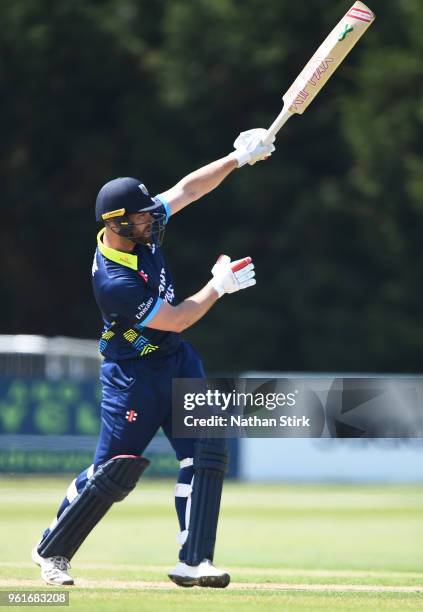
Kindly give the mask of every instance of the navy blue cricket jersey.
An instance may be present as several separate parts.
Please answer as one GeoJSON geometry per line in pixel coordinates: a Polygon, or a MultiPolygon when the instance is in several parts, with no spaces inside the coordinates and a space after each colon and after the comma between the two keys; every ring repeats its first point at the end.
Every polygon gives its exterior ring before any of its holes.
{"type": "MultiPolygon", "coordinates": [[[[96,301],[100,309],[104,322],[104,327],[100,342],[100,352],[106,359],[115,360],[141,358],[169,354],[175,351],[180,343],[180,337],[178,333],[152,329],[147,326],[164,301],[174,305],[176,301],[172,278],[161,249],[156,245],[135,245],[133,253],[125,253],[105,246],[102,239],[105,229],[103,228],[97,236],[97,247],[94,258],[92,273],[93,288],[96,301]]],[[[169,216],[168,204],[163,203],[163,211],[169,216]]]]}

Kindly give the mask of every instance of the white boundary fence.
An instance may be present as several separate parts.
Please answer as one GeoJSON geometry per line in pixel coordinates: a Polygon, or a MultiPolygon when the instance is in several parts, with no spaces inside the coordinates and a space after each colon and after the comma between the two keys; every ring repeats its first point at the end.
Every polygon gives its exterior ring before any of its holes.
{"type": "MultiPolygon", "coordinates": [[[[264,439],[242,438],[240,444],[239,475],[241,479],[254,481],[323,482],[423,482],[423,438],[386,438],[372,439],[368,438],[340,439],[327,438],[321,439],[306,439],[270,438],[264,439]]],[[[263,378],[285,377],[290,379],[318,377],[325,378],[358,378],[362,377],[383,378],[407,378],[402,375],[332,373],[328,374],[265,372],[248,372],[241,375],[246,377],[263,378]]]]}
{"type": "Polygon", "coordinates": [[[0,335],[0,375],[6,376],[11,375],[42,375],[51,380],[67,377],[78,379],[90,377],[98,374],[100,362],[100,355],[97,341],[62,337],[53,337],[49,338],[35,335],[0,335]]]}

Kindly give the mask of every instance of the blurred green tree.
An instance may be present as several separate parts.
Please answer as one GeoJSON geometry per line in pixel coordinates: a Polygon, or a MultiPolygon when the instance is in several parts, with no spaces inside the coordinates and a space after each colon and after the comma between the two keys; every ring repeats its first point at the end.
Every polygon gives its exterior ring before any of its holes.
{"type": "MultiPolygon", "coordinates": [[[[342,0],[314,0],[294,6],[286,0],[157,0],[153,4],[142,0],[60,0],[15,0],[2,6],[0,69],[2,73],[0,167],[4,216],[1,226],[2,286],[1,333],[42,333],[94,337],[101,326],[90,288],[90,268],[95,236],[93,206],[97,190],[105,180],[124,174],[139,176],[154,193],[165,189],[191,170],[230,151],[239,130],[268,125],[279,111],[281,95],[349,5],[342,0]]],[[[210,371],[265,369],[270,370],[331,370],[418,371],[423,344],[420,320],[420,238],[423,206],[422,139],[423,108],[422,39],[419,28],[423,18],[423,4],[417,0],[401,0],[388,4],[372,0],[371,7],[381,16],[302,118],[293,118],[281,132],[272,161],[234,173],[219,189],[171,220],[164,245],[182,298],[204,283],[217,253],[254,256],[259,280],[256,289],[226,299],[186,335],[200,348],[210,371]]]]}

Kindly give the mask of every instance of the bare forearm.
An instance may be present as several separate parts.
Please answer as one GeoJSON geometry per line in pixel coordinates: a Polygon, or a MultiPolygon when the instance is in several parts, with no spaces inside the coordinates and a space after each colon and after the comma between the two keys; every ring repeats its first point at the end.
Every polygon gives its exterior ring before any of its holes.
{"type": "Polygon", "coordinates": [[[219,298],[226,293],[232,293],[252,286],[256,284],[254,266],[249,256],[232,263],[228,255],[221,255],[212,269],[213,278],[199,291],[176,306],[172,306],[164,301],[160,305],[158,311],[148,323],[148,327],[165,331],[181,332],[193,325],[206,314],[219,298]]]}
{"type": "Polygon", "coordinates": [[[199,291],[176,306],[172,306],[163,302],[158,312],[149,323],[148,327],[165,331],[181,332],[191,326],[204,316],[219,298],[219,294],[209,281],[200,291],[199,291]]]}
{"type": "Polygon", "coordinates": [[[209,282],[200,291],[186,299],[175,308],[175,313],[179,330],[179,332],[190,327],[203,317],[217,301],[219,296],[217,292],[209,282]]]}
{"type": "Polygon", "coordinates": [[[191,201],[195,201],[216,188],[237,166],[237,161],[229,155],[208,164],[189,174],[180,181],[180,185],[185,193],[188,195],[191,201]]]}

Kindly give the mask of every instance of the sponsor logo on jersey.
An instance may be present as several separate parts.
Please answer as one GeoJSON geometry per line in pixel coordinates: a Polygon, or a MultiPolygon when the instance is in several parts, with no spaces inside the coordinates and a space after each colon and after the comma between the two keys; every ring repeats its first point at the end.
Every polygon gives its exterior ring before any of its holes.
{"type": "Polygon", "coordinates": [[[159,296],[163,299],[168,303],[172,303],[175,297],[175,293],[172,283],[167,286],[166,277],[166,273],[165,268],[162,268],[160,273],[159,292],[159,296]]]}
{"type": "Polygon", "coordinates": [[[143,279],[147,284],[148,281],[148,277],[149,279],[147,272],[146,274],[143,270],[139,270],[141,271],[138,271],[138,273],[143,279]]]}
{"type": "Polygon", "coordinates": [[[138,312],[136,313],[135,317],[140,320],[148,311],[152,304],[155,298],[151,297],[147,300],[147,301],[140,304],[137,309],[138,312]]]}
{"type": "Polygon", "coordinates": [[[165,301],[168,303],[172,303],[175,297],[175,294],[174,289],[172,284],[170,285],[169,285],[165,293],[164,297],[164,301],[165,301]]]}

